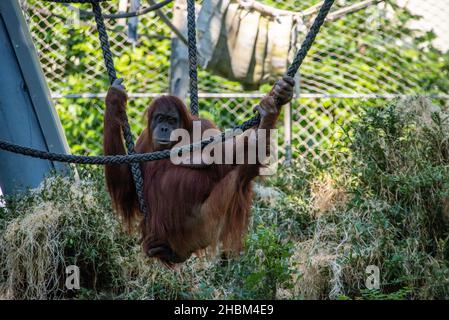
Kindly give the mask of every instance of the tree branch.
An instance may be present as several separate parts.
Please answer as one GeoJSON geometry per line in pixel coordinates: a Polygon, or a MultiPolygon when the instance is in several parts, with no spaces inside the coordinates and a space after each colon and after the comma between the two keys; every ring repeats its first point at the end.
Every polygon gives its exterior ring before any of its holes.
{"type": "MultiPolygon", "coordinates": [[[[175,34],[187,47],[188,45],[188,41],[187,39],[182,33],[171,21],[160,9],[156,9],[155,11],[158,16],[175,34]]],[[[153,6],[155,5],[155,1],[153,0],[148,0],[149,4],[153,6]]]]}
{"type": "Polygon", "coordinates": [[[348,14],[357,12],[358,11],[362,10],[372,5],[375,5],[381,2],[383,2],[386,0],[365,0],[350,6],[341,9],[329,14],[326,20],[327,21],[334,21],[339,19],[343,17],[348,14]]]}
{"type": "MultiPolygon", "coordinates": [[[[292,15],[309,16],[317,13],[320,9],[324,2],[323,0],[309,8],[299,12],[297,12],[279,9],[263,4],[254,0],[237,0],[238,3],[243,7],[249,10],[254,10],[259,12],[263,15],[273,16],[274,17],[279,16],[292,15]]],[[[341,18],[347,14],[356,12],[364,9],[368,7],[380,3],[386,0],[365,0],[360,2],[341,9],[334,12],[329,15],[326,21],[334,21],[341,18]]]]}
{"type": "MultiPolygon", "coordinates": [[[[164,0],[159,3],[154,2],[150,7],[138,9],[137,11],[128,12],[112,14],[103,14],[104,19],[118,19],[134,17],[138,16],[143,15],[152,11],[158,10],[164,6],[172,2],[174,0],[164,0]]],[[[82,17],[90,18],[95,16],[92,11],[80,9],[71,5],[63,3],[63,5],[72,11],[79,12],[82,17]]]]}
{"type": "Polygon", "coordinates": [[[309,8],[303,11],[302,12],[303,16],[305,16],[317,13],[321,7],[324,3],[324,1],[320,1],[320,2],[309,8]]]}
{"type": "Polygon", "coordinates": [[[238,0],[239,5],[249,10],[254,10],[259,12],[264,15],[275,16],[289,15],[293,15],[300,14],[291,11],[279,9],[260,3],[254,0],[238,0]]]}

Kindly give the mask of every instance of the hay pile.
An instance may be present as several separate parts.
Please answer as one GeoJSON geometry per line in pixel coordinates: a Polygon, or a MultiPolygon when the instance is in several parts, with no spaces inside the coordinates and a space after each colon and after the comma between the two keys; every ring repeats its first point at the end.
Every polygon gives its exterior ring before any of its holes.
{"type": "Polygon", "coordinates": [[[186,265],[173,269],[168,269],[157,262],[150,261],[141,253],[137,235],[126,235],[110,207],[109,198],[105,192],[101,176],[77,182],[67,178],[57,177],[46,179],[40,187],[18,198],[9,199],[7,208],[2,208],[0,214],[0,296],[5,299],[50,299],[73,298],[170,299],[193,297],[198,289],[201,277],[207,280],[207,271],[211,266],[211,262],[198,258],[191,259],[186,265]],[[67,290],[65,286],[66,275],[65,270],[67,265],[77,265],[80,270],[81,291],[67,290]]]}
{"type": "MultiPolygon", "coordinates": [[[[64,290],[64,277],[66,265],[87,263],[85,273],[92,273],[90,262],[95,262],[99,253],[92,251],[90,257],[79,257],[88,243],[91,250],[102,250],[94,247],[103,243],[111,244],[114,240],[114,234],[110,234],[112,230],[118,230],[118,224],[108,211],[103,208],[95,198],[93,184],[89,183],[72,181],[59,177],[53,177],[45,180],[40,187],[19,198],[10,200],[5,210],[6,220],[1,239],[3,273],[6,277],[4,288],[7,297],[12,298],[31,299],[44,299],[62,297],[64,290]],[[112,237],[106,241],[100,237],[112,237]],[[66,255],[71,255],[69,260],[66,255]]],[[[97,283],[87,283],[92,287],[97,283]]]]}
{"type": "Polygon", "coordinates": [[[58,288],[59,283],[58,274],[58,268],[64,264],[61,247],[61,232],[59,228],[59,223],[62,212],[56,208],[52,202],[46,202],[36,206],[33,212],[22,219],[16,219],[12,221],[6,229],[3,241],[4,253],[6,264],[6,268],[10,270],[7,281],[7,295],[13,297],[45,299],[48,298],[48,293],[53,291],[58,288]],[[17,293],[23,289],[22,295],[17,293]]]}

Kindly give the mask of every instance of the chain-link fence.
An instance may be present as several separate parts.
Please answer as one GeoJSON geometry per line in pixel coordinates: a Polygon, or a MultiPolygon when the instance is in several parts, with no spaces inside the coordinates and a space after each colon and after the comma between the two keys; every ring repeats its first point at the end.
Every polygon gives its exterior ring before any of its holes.
{"type": "MultiPolygon", "coordinates": [[[[449,1],[431,0],[415,0],[377,1],[348,0],[337,1],[331,18],[324,26],[312,50],[301,68],[296,99],[284,112],[282,132],[284,151],[292,149],[292,158],[309,157],[323,162],[345,134],[345,125],[365,107],[373,107],[400,96],[419,94],[431,95],[440,104],[448,106],[449,94],[449,38],[446,31],[449,14],[449,1]]],[[[73,152],[80,153],[100,153],[103,100],[108,85],[93,19],[86,17],[83,10],[90,10],[89,5],[52,4],[41,0],[20,0],[59,114],[73,152]]],[[[130,32],[127,19],[109,19],[107,25],[118,74],[125,78],[130,97],[129,116],[135,133],[141,132],[143,112],[153,97],[169,92],[169,80],[172,31],[161,19],[157,12],[151,12],[138,18],[137,39],[130,32]]],[[[199,74],[200,104],[202,115],[214,119],[223,129],[252,116],[252,108],[269,88],[266,84],[256,92],[243,92],[242,85],[201,70],[199,74]]],[[[298,14],[319,3],[315,0],[266,0],[258,2],[298,14]]],[[[116,0],[102,4],[105,13],[117,13],[120,6],[131,2],[116,0]]],[[[173,3],[160,10],[171,19],[173,3]]],[[[314,18],[303,17],[306,25],[314,18]]],[[[142,7],[149,4],[142,1],[142,7]]]]}

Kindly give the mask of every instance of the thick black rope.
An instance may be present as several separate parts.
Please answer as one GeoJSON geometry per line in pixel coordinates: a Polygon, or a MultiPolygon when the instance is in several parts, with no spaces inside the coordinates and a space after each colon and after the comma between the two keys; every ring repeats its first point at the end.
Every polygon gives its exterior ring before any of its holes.
{"type": "Polygon", "coordinates": [[[307,54],[314,42],[319,32],[321,27],[324,23],[327,16],[335,0],[326,0],[322,6],[319,12],[307,34],[299,50],[296,54],[292,62],[287,71],[287,75],[291,77],[295,76],[299,68],[303,62],[307,54]]]}
{"type": "MultiPolygon", "coordinates": [[[[91,164],[95,165],[114,164],[125,164],[152,161],[168,158],[172,152],[176,153],[183,150],[193,151],[196,147],[203,147],[217,140],[224,139],[225,135],[223,132],[221,135],[181,148],[148,153],[124,155],[104,156],[81,156],[47,152],[7,142],[0,139],[0,149],[11,152],[47,160],[80,164],[91,164]]],[[[296,55],[291,66],[289,68],[287,74],[293,77],[302,63],[306,54],[325,20],[334,0],[326,0],[321,8],[300,49],[296,55]]],[[[244,131],[259,124],[261,115],[257,114],[239,126],[233,128],[244,131]]],[[[55,0],[48,0],[46,1],[65,2],[69,1],[55,0]]],[[[80,0],[74,0],[71,2],[80,2],[80,0]]],[[[99,2],[108,0],[93,0],[99,2]]],[[[85,2],[91,2],[86,0],[85,2]]]]}
{"type": "Polygon", "coordinates": [[[97,25],[97,29],[102,50],[105,64],[108,73],[110,84],[112,84],[117,78],[111,50],[110,49],[109,40],[104,21],[101,7],[99,3],[93,2],[92,7],[95,19],[97,25]]]}
{"type": "Polygon", "coordinates": [[[146,153],[138,153],[127,155],[92,156],[72,155],[43,151],[0,140],[0,149],[3,150],[36,158],[53,161],[69,163],[94,165],[117,164],[138,164],[141,162],[145,162],[165,159],[171,156],[177,156],[203,148],[211,143],[218,143],[226,140],[227,137],[237,130],[242,132],[258,124],[260,120],[258,115],[239,126],[235,126],[233,130],[227,132],[223,132],[216,136],[189,145],[161,151],[146,153]]]}
{"type": "Polygon", "coordinates": [[[187,0],[187,13],[188,35],[188,44],[189,66],[190,90],[190,111],[192,115],[198,115],[199,111],[198,91],[197,68],[197,56],[196,33],[196,23],[195,4],[195,0],[187,0]]]}
{"type": "MultiPolygon", "coordinates": [[[[92,2],[92,7],[95,18],[97,29],[105,63],[109,78],[109,79],[111,85],[117,78],[111,50],[102,12],[100,3],[96,2],[92,2]]],[[[130,168],[134,182],[135,188],[137,194],[140,212],[141,211],[146,217],[148,212],[145,202],[143,188],[145,187],[140,165],[139,163],[131,163],[130,168]]],[[[122,127],[124,137],[128,154],[131,155],[135,154],[135,147],[128,119],[125,112],[124,123],[122,127]]]]}

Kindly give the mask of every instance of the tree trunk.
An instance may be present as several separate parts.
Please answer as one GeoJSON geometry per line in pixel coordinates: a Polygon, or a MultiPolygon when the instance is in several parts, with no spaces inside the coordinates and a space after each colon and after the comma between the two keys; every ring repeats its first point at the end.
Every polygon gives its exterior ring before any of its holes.
{"type": "MultiPolygon", "coordinates": [[[[176,35],[173,35],[171,42],[171,51],[170,84],[170,94],[174,95],[185,101],[187,96],[189,87],[189,71],[188,48],[176,35]]],[[[173,7],[173,19],[172,21],[175,27],[187,38],[187,0],[176,0],[173,7]]]]}

